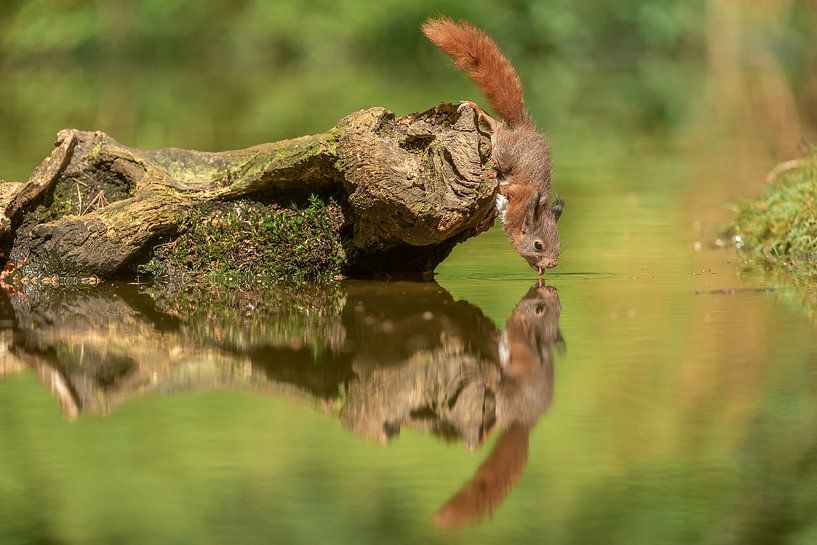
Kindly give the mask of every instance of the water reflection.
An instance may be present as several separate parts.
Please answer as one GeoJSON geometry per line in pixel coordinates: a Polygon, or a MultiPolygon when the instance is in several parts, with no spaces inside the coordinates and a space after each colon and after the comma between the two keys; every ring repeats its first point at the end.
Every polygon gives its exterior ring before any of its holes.
{"type": "Polygon", "coordinates": [[[498,428],[503,430],[492,451],[470,480],[434,516],[435,523],[443,527],[453,527],[476,522],[495,511],[518,480],[527,463],[529,432],[550,405],[553,392],[553,347],[563,351],[565,345],[558,328],[561,309],[556,289],[537,285],[530,289],[523,299],[517,304],[499,337],[497,354],[500,367],[500,380],[495,392],[495,420],[498,428]]]}
{"type": "Polygon", "coordinates": [[[470,450],[479,447],[494,432],[502,434],[474,477],[437,512],[434,521],[445,528],[477,521],[495,510],[519,478],[528,460],[528,433],[550,405],[553,386],[553,348],[565,345],[559,333],[560,303],[555,289],[537,284],[520,300],[501,332],[476,306],[455,299],[436,283],[403,283],[348,282],[339,287],[265,293],[186,293],[152,299],[131,285],[32,290],[3,295],[0,311],[6,319],[0,376],[33,369],[44,386],[58,399],[65,415],[74,420],[81,412],[104,413],[133,398],[151,392],[168,394],[225,388],[250,390],[305,399],[338,419],[355,434],[385,443],[405,427],[434,434],[448,440],[461,440],[470,450]]]}

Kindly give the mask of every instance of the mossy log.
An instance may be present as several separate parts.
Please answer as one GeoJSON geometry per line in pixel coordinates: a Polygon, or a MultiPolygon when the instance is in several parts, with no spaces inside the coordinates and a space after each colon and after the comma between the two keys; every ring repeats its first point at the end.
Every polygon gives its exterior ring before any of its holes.
{"type": "Polygon", "coordinates": [[[495,216],[493,201],[495,183],[489,176],[490,139],[479,128],[472,111],[458,112],[456,106],[443,104],[427,111],[398,118],[383,108],[373,108],[350,114],[328,132],[238,150],[214,153],[170,148],[149,151],[126,147],[104,133],[69,129],[59,132],[55,148],[25,184],[0,182],[0,245],[6,257],[27,277],[60,276],[105,278],[131,275],[135,264],[150,257],[157,243],[172,240],[184,227],[192,212],[205,203],[227,202],[242,199],[284,206],[307,202],[311,194],[337,202],[344,216],[336,231],[345,248],[345,274],[396,273],[427,273],[446,257],[455,244],[488,228],[495,216]]]}

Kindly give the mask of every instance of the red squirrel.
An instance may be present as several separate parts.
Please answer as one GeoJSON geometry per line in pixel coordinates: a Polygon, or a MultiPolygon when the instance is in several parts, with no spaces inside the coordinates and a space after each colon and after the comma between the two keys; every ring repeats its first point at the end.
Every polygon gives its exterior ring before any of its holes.
{"type": "Polygon", "coordinates": [[[522,86],[515,69],[496,44],[485,32],[465,22],[457,22],[445,17],[425,20],[421,29],[429,40],[455,61],[456,66],[465,72],[487,98],[493,110],[502,120],[496,121],[471,102],[462,103],[460,108],[471,107],[491,128],[492,158],[498,181],[496,204],[504,228],[516,250],[540,275],[547,269],[557,266],[560,249],[560,243],[556,224],[563,210],[563,202],[557,198],[551,199],[551,156],[549,144],[536,127],[525,107],[522,86]]]}

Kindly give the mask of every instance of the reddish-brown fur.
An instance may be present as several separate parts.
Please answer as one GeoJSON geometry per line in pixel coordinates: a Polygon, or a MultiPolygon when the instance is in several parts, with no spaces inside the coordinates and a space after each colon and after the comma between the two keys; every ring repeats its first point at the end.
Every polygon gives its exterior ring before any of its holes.
{"type": "Polygon", "coordinates": [[[502,434],[488,458],[478,469],[471,480],[454,496],[446,502],[434,516],[434,523],[444,528],[455,528],[468,524],[472,524],[479,521],[496,510],[519,479],[528,462],[529,428],[519,424],[514,424],[502,434]]]}
{"type": "Polygon", "coordinates": [[[507,122],[513,125],[529,120],[524,104],[522,85],[515,70],[510,62],[499,49],[495,42],[483,31],[465,22],[456,22],[448,18],[428,19],[422,26],[422,30],[429,40],[451,57],[459,68],[466,72],[489,101],[494,112],[507,122]]]}
{"type": "Polygon", "coordinates": [[[492,131],[492,156],[499,183],[497,193],[508,199],[507,209],[503,216],[503,226],[517,251],[538,273],[557,264],[560,250],[560,244],[556,223],[561,213],[561,203],[550,202],[551,171],[550,148],[544,136],[538,132],[525,108],[522,86],[515,69],[487,34],[466,22],[456,22],[448,18],[428,19],[422,26],[423,34],[453,59],[458,67],[465,71],[488,99],[493,109],[503,119],[496,122],[474,105],[480,118],[487,121],[492,131]]]}

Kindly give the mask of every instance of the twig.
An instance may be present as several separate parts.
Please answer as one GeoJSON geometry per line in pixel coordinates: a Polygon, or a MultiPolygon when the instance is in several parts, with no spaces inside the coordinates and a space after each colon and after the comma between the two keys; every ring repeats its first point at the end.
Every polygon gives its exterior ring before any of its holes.
{"type": "Polygon", "coordinates": [[[93,206],[98,201],[100,202],[100,206],[97,207],[97,209],[106,206],[107,204],[106,200],[104,196],[104,191],[101,190],[88,204],[84,210],[80,215],[86,214],[93,206]]]}
{"type": "Polygon", "coordinates": [[[770,170],[766,177],[766,183],[772,183],[780,176],[786,173],[799,168],[805,164],[805,159],[796,159],[790,160],[780,163],[770,170]]]}

